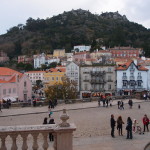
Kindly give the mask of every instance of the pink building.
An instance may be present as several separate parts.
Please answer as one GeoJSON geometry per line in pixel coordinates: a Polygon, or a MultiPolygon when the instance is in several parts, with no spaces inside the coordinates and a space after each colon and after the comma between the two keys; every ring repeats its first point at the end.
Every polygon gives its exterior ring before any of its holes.
{"type": "Polygon", "coordinates": [[[22,56],[18,56],[18,63],[22,62],[23,63],[27,64],[28,63],[32,64],[33,62],[33,58],[31,57],[29,57],[25,55],[20,55],[22,56]]]}
{"type": "Polygon", "coordinates": [[[29,99],[31,99],[32,93],[32,86],[31,82],[28,77],[27,75],[21,73],[11,69],[10,68],[0,67],[0,99],[5,99],[9,98],[21,100],[25,101],[29,99]]]}
{"type": "Polygon", "coordinates": [[[82,62],[86,61],[86,59],[90,58],[90,53],[88,52],[77,52],[79,53],[75,53],[73,56],[73,61],[78,62],[82,62]]]}
{"type": "Polygon", "coordinates": [[[9,58],[5,52],[1,51],[0,52],[0,62],[2,62],[2,63],[10,60],[9,59],[9,58]]]}

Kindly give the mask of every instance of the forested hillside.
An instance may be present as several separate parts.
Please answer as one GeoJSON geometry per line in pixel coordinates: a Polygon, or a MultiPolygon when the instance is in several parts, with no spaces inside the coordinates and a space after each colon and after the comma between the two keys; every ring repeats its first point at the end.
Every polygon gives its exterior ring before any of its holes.
{"type": "Polygon", "coordinates": [[[88,11],[77,9],[79,10],[74,10],[60,14],[51,18],[43,19],[34,19],[30,18],[27,20],[25,25],[20,24],[8,30],[6,34],[0,36],[0,50],[4,50],[6,52],[12,57],[22,54],[26,54],[30,55],[42,52],[48,53],[52,53],[54,49],[61,48],[65,48],[67,52],[70,52],[74,45],[83,44],[88,45],[92,45],[92,50],[98,48],[102,45],[109,47],[118,46],[125,46],[142,47],[145,51],[147,56],[150,56],[150,29],[147,29],[141,25],[137,24],[138,23],[130,22],[125,16],[121,16],[118,12],[112,13],[113,12],[107,13],[102,13],[101,15],[93,14],[88,11]]]}

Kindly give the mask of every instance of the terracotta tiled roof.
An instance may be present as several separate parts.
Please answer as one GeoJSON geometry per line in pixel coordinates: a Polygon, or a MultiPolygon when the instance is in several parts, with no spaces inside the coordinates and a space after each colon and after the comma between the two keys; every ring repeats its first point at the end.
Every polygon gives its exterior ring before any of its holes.
{"type": "Polygon", "coordinates": [[[0,83],[8,83],[8,81],[2,80],[0,78],[0,83]]]}
{"type": "Polygon", "coordinates": [[[19,72],[11,69],[9,68],[4,67],[0,67],[0,76],[10,76],[16,73],[17,74],[21,75],[22,73],[19,72]]]}
{"type": "Polygon", "coordinates": [[[48,70],[50,71],[48,72],[65,72],[66,70],[66,68],[62,68],[58,69],[56,68],[52,68],[48,70]]]}
{"type": "Polygon", "coordinates": [[[24,72],[27,73],[44,73],[46,71],[27,71],[29,72],[24,72]]]}
{"type": "Polygon", "coordinates": [[[11,82],[16,82],[16,76],[13,76],[8,82],[13,83],[11,82]]]}
{"type": "Polygon", "coordinates": [[[86,51],[84,52],[80,52],[73,54],[75,55],[88,54],[90,53],[86,51]]]}
{"type": "MultiPolygon", "coordinates": [[[[128,68],[131,64],[132,62],[133,64],[133,61],[129,61],[123,64],[119,64],[117,68],[115,69],[118,70],[127,70],[128,68]]],[[[143,66],[138,65],[136,66],[138,70],[143,71],[148,71],[148,69],[143,66]]]]}

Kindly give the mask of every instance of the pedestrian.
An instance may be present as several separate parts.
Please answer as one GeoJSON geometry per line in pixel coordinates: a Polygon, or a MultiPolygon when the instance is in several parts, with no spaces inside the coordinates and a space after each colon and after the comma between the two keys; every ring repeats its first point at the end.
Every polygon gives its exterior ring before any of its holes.
{"type": "Polygon", "coordinates": [[[141,107],[139,103],[138,108],[139,110],[141,107]]]}
{"type": "Polygon", "coordinates": [[[121,99],[120,105],[120,109],[124,109],[124,103],[121,99]]]}
{"type": "Polygon", "coordinates": [[[51,118],[51,116],[53,112],[51,110],[51,106],[49,104],[48,109],[49,118],[51,118]]]}
{"type": "Polygon", "coordinates": [[[149,123],[149,119],[146,114],[145,114],[143,118],[144,131],[142,132],[145,132],[145,128],[147,128],[147,132],[149,132],[149,128],[148,127],[149,123]]]}
{"type": "Polygon", "coordinates": [[[128,117],[127,120],[127,124],[126,128],[127,132],[127,138],[125,139],[132,139],[133,138],[132,133],[132,121],[130,117],[128,117]]]}
{"type": "Polygon", "coordinates": [[[2,110],[2,103],[0,99],[0,111],[2,112],[1,108],[2,110]]]}
{"type": "Polygon", "coordinates": [[[48,122],[47,121],[47,117],[45,117],[43,123],[43,124],[47,124],[48,122]]]}
{"type": "MultiPolygon", "coordinates": [[[[49,139],[50,141],[54,141],[54,137],[52,133],[49,133],[49,139]]],[[[55,122],[53,118],[51,118],[49,122],[49,124],[55,124],[55,122]]]]}
{"type": "Polygon", "coordinates": [[[100,105],[101,98],[99,96],[98,101],[98,105],[100,108],[101,103],[100,105]]]}
{"type": "Polygon", "coordinates": [[[120,101],[117,102],[118,108],[119,110],[120,108],[120,101]]]}
{"type": "Polygon", "coordinates": [[[124,121],[123,121],[121,116],[119,116],[117,120],[117,128],[119,136],[121,136],[119,135],[123,136],[122,129],[122,127],[124,123],[124,121]]]}
{"type": "Polygon", "coordinates": [[[138,123],[136,119],[134,119],[133,122],[133,131],[134,133],[138,132],[140,134],[144,134],[144,132],[142,132],[142,128],[141,127],[138,123]]]}
{"type": "Polygon", "coordinates": [[[114,133],[116,122],[114,118],[114,115],[112,113],[111,116],[110,122],[111,128],[111,135],[114,139],[115,138],[114,133]]]}
{"type": "Polygon", "coordinates": [[[106,107],[108,107],[109,100],[107,98],[106,101],[106,107]]]}

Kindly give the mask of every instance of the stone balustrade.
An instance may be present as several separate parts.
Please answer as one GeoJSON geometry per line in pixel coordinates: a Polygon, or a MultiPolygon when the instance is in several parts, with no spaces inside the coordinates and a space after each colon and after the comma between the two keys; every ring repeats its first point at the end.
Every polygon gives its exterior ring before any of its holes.
{"type": "Polygon", "coordinates": [[[8,145],[6,144],[7,142],[7,137],[11,138],[11,143],[9,143],[10,149],[13,150],[17,150],[19,149],[17,144],[20,143],[22,143],[20,149],[25,150],[29,149],[29,146],[30,146],[30,149],[37,150],[38,150],[39,146],[41,146],[39,143],[39,135],[43,137],[43,141],[42,146],[43,150],[48,150],[49,148],[49,140],[48,136],[50,132],[51,133],[54,135],[54,139],[53,150],[72,150],[73,131],[77,130],[76,129],[75,125],[67,123],[67,121],[69,118],[69,116],[67,114],[65,109],[64,108],[63,113],[60,118],[62,121],[61,123],[57,125],[57,124],[38,125],[34,125],[14,126],[0,126],[0,135],[1,143],[0,150],[7,150],[8,145]],[[32,138],[30,140],[27,140],[30,135],[32,138]],[[19,141],[17,141],[18,139],[18,137],[20,137],[19,141]],[[27,141],[30,141],[30,145],[29,144],[29,142],[27,141]],[[32,144],[31,142],[32,140],[32,144]]]}

